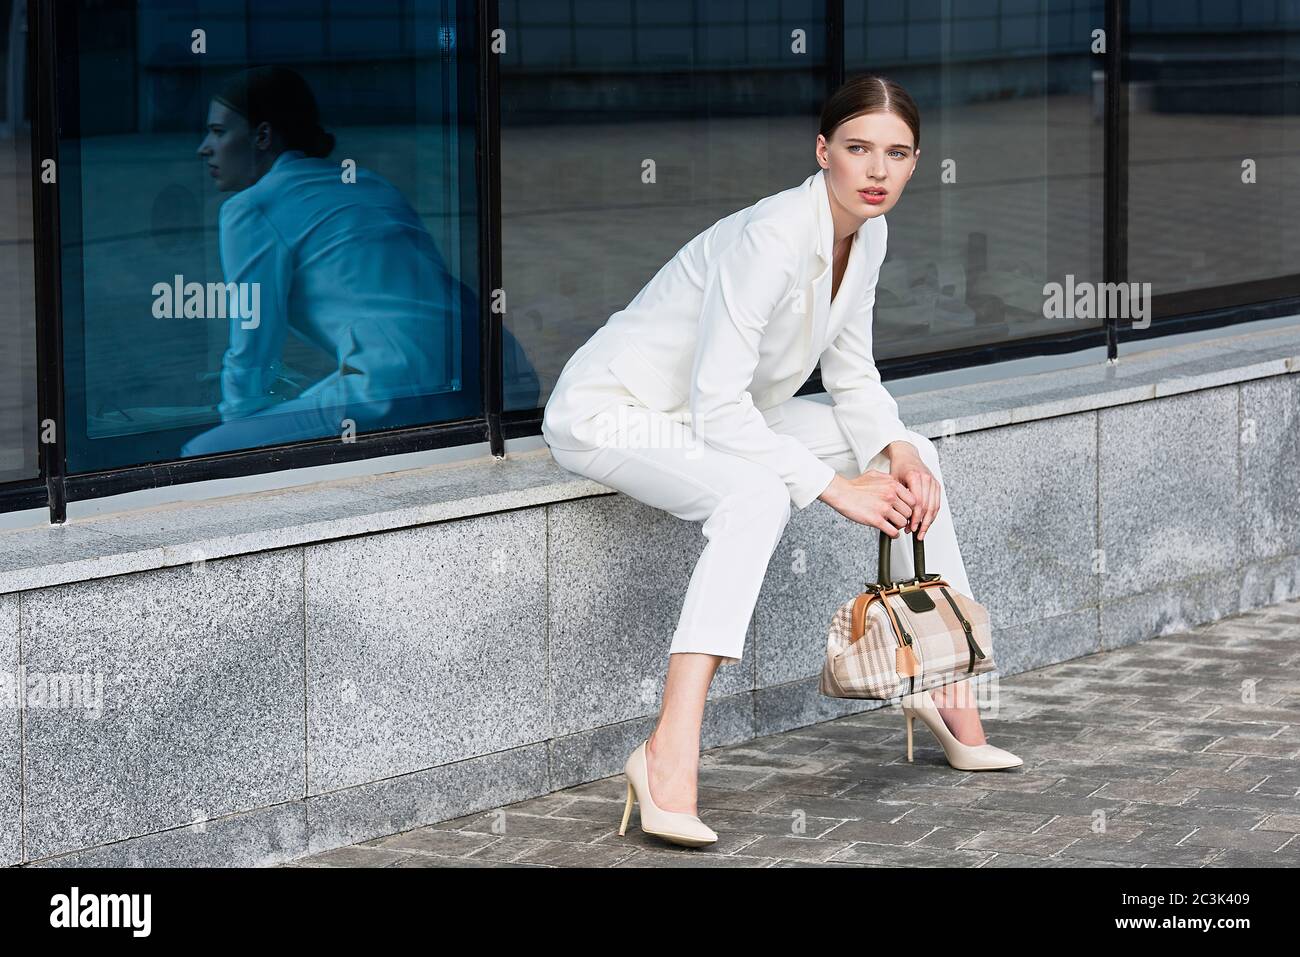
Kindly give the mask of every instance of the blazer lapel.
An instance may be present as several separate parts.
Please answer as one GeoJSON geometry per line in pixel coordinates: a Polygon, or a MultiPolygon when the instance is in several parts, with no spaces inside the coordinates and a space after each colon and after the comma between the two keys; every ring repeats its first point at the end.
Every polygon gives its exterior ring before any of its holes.
{"type": "Polygon", "coordinates": [[[863,222],[853,241],[843,277],[832,304],[831,294],[833,272],[834,226],[825,179],[825,171],[820,169],[812,178],[810,200],[816,208],[818,245],[816,251],[822,266],[820,273],[813,279],[813,304],[811,321],[805,321],[806,349],[803,377],[807,378],[816,366],[827,329],[830,324],[832,311],[837,315],[856,297],[860,296],[860,277],[869,220],[863,222]]]}

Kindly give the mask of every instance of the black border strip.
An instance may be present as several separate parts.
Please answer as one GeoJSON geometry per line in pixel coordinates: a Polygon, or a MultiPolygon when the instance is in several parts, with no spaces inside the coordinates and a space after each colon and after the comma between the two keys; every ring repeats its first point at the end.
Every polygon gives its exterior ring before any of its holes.
{"type": "Polygon", "coordinates": [[[844,0],[826,0],[826,60],[827,96],[832,95],[845,81],[846,75],[844,0]]]}
{"type": "Polygon", "coordinates": [[[28,8],[29,64],[34,64],[34,113],[31,136],[32,166],[35,309],[37,332],[38,400],[38,423],[54,422],[53,441],[39,441],[38,456],[52,525],[66,522],[66,413],[64,402],[60,227],[59,189],[63,178],[58,155],[57,44],[55,3],[30,0],[28,8]],[[49,159],[55,159],[55,184],[42,183],[42,164],[49,159]]]}
{"type": "MultiPolygon", "coordinates": [[[[1127,227],[1128,223],[1128,124],[1127,91],[1123,69],[1124,65],[1126,12],[1124,0],[1106,0],[1105,19],[1105,38],[1103,180],[1103,283],[1127,283],[1128,263],[1127,227]]],[[[1106,316],[1104,323],[1108,361],[1118,359],[1118,334],[1116,317],[1106,316]]]]}
{"type": "Polygon", "coordinates": [[[479,92],[477,170],[480,199],[479,208],[480,252],[480,320],[483,342],[482,356],[483,405],[491,454],[500,457],[505,455],[502,416],[504,403],[503,340],[503,314],[491,308],[495,301],[494,290],[503,288],[500,234],[500,73],[498,57],[490,50],[494,32],[499,26],[498,0],[479,0],[478,34],[476,46],[479,92]]]}

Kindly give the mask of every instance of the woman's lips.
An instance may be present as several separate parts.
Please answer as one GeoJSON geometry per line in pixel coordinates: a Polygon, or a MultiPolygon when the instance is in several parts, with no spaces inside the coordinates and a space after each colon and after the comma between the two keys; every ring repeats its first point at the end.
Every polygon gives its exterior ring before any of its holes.
{"type": "Polygon", "coordinates": [[[885,199],[887,194],[883,191],[875,192],[870,192],[860,189],[859,194],[865,202],[875,205],[881,204],[885,199]]]}

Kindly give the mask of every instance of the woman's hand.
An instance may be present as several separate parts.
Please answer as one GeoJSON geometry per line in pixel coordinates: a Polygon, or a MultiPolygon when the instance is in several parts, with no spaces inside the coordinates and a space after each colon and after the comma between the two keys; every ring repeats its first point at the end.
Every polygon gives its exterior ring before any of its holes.
{"type": "Polygon", "coordinates": [[[890,475],[908,490],[915,499],[916,506],[911,513],[908,528],[918,539],[922,540],[941,506],[941,486],[910,443],[896,442],[889,445],[890,475]]]}
{"type": "Polygon", "coordinates": [[[876,469],[871,469],[854,478],[848,478],[837,473],[819,498],[844,516],[856,522],[877,528],[895,539],[900,533],[899,529],[906,526],[917,502],[916,496],[892,475],[876,469]]]}

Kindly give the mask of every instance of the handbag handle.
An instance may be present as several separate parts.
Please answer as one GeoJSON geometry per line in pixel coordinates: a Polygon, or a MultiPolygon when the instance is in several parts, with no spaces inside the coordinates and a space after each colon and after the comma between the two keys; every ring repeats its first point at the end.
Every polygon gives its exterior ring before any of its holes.
{"type": "MultiPolygon", "coordinates": [[[[877,583],[884,588],[892,587],[892,581],[890,575],[891,537],[879,530],[879,551],[877,583]]],[[[900,534],[910,534],[912,539],[915,577],[917,581],[925,577],[924,542],[911,533],[901,529],[900,534]]]]}

